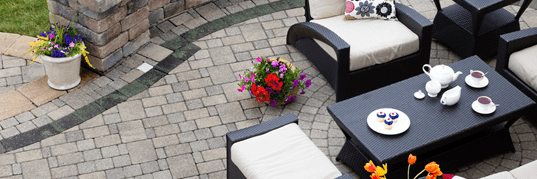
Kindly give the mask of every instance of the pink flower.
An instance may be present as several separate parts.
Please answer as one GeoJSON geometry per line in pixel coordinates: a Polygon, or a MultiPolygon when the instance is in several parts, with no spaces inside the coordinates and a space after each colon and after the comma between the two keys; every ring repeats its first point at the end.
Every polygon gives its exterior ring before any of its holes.
{"type": "Polygon", "coordinates": [[[74,47],[75,45],[72,41],[69,45],[70,47],[74,47]]]}
{"type": "Polygon", "coordinates": [[[239,73],[239,78],[242,79],[241,73],[240,75],[239,73]]]}
{"type": "Polygon", "coordinates": [[[60,45],[56,44],[52,47],[57,48],[58,48],[58,46],[60,45]]]}
{"type": "Polygon", "coordinates": [[[54,38],[54,35],[52,34],[48,36],[51,38],[54,38]]]}
{"type": "Polygon", "coordinates": [[[250,78],[251,81],[255,83],[255,80],[253,75],[251,75],[250,78]]]}
{"type": "Polygon", "coordinates": [[[285,74],[281,73],[280,76],[280,78],[283,78],[283,75],[285,74]]]}
{"type": "Polygon", "coordinates": [[[239,92],[243,92],[244,88],[245,90],[245,85],[242,85],[240,90],[239,88],[238,90],[239,92]]]}
{"type": "Polygon", "coordinates": [[[247,83],[249,80],[246,76],[244,79],[244,83],[245,81],[247,83]]]}
{"type": "Polygon", "coordinates": [[[42,48],[41,51],[45,51],[45,48],[42,48]]]}
{"type": "Polygon", "coordinates": [[[261,57],[257,57],[257,60],[258,62],[262,62],[262,58],[261,57]]]}

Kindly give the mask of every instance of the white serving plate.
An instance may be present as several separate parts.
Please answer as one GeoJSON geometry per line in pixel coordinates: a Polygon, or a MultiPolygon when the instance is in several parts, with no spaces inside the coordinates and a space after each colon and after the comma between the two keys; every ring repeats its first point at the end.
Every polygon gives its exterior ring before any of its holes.
{"type": "Polygon", "coordinates": [[[376,132],[386,135],[396,135],[404,132],[408,129],[410,125],[410,121],[407,115],[401,111],[396,109],[390,108],[382,108],[372,111],[367,117],[367,123],[370,128],[376,132]],[[389,114],[392,112],[397,112],[399,115],[398,121],[393,123],[391,131],[384,128],[384,122],[379,122],[378,123],[377,118],[376,114],[380,111],[381,111],[387,114],[389,114]]]}

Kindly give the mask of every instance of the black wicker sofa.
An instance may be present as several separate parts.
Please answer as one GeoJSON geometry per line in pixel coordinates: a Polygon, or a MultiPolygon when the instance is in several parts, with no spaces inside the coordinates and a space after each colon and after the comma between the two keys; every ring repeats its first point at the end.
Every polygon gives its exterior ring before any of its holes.
{"type": "MultiPolygon", "coordinates": [[[[311,22],[310,8],[309,1],[306,0],[305,9],[306,22],[299,23],[290,27],[287,36],[287,44],[295,47],[311,61],[335,90],[337,102],[371,91],[422,73],[421,67],[429,62],[431,42],[432,23],[422,15],[410,8],[402,4],[395,3],[396,15],[399,21],[411,31],[419,37],[419,50],[412,54],[408,55],[383,63],[351,71],[349,68],[349,53],[351,49],[350,45],[343,39],[331,30],[321,25],[311,22]],[[335,50],[337,59],[335,59],[319,46],[313,39],[321,41],[327,44],[335,50]]],[[[367,35],[375,35],[373,32],[367,35]]]]}

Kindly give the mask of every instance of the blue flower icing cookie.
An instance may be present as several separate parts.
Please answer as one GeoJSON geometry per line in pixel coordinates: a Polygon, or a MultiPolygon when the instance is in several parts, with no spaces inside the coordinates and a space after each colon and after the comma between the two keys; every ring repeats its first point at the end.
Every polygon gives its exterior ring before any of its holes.
{"type": "Polygon", "coordinates": [[[386,113],[385,113],[381,111],[377,113],[377,121],[379,122],[383,122],[386,116],[386,113]]]}
{"type": "Polygon", "coordinates": [[[389,117],[394,121],[392,122],[397,122],[398,116],[399,118],[399,114],[397,112],[393,112],[389,114],[389,117]]]}
{"type": "Polygon", "coordinates": [[[386,118],[384,121],[384,125],[385,123],[384,127],[385,129],[390,130],[392,129],[392,126],[394,122],[391,118],[386,118]]]}

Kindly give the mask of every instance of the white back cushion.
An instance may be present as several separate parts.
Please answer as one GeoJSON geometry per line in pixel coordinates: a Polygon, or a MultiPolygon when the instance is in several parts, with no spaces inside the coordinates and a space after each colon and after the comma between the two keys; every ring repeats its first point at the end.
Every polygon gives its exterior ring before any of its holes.
{"type": "Polygon", "coordinates": [[[320,19],[335,16],[344,14],[346,0],[309,0],[310,14],[312,18],[316,19],[320,19]]]}
{"type": "Polygon", "coordinates": [[[482,179],[518,179],[516,178],[511,175],[512,174],[506,171],[504,171],[502,172],[497,173],[481,178],[482,179]]]}
{"type": "MultiPolygon", "coordinates": [[[[384,63],[419,51],[419,37],[399,21],[372,19],[350,20],[344,20],[342,15],[318,20],[312,20],[311,22],[317,23],[329,29],[338,35],[350,45],[350,63],[349,70],[352,71],[375,65],[384,63]]],[[[335,59],[337,60],[334,50],[328,45],[316,40],[317,43],[335,59]]]]}
{"type": "Polygon", "coordinates": [[[537,176],[537,161],[534,161],[514,169],[510,171],[511,175],[512,175],[517,179],[535,179],[537,176]]]}
{"type": "Polygon", "coordinates": [[[532,46],[519,51],[512,53],[509,60],[508,68],[515,74],[524,82],[529,86],[530,86],[535,90],[537,90],[537,45],[532,46]]]}
{"type": "Polygon", "coordinates": [[[340,172],[324,154],[303,132],[296,123],[292,123],[262,135],[251,138],[234,144],[231,148],[231,159],[244,175],[247,179],[292,179],[296,178],[313,179],[333,179],[342,175],[340,172]]]}

